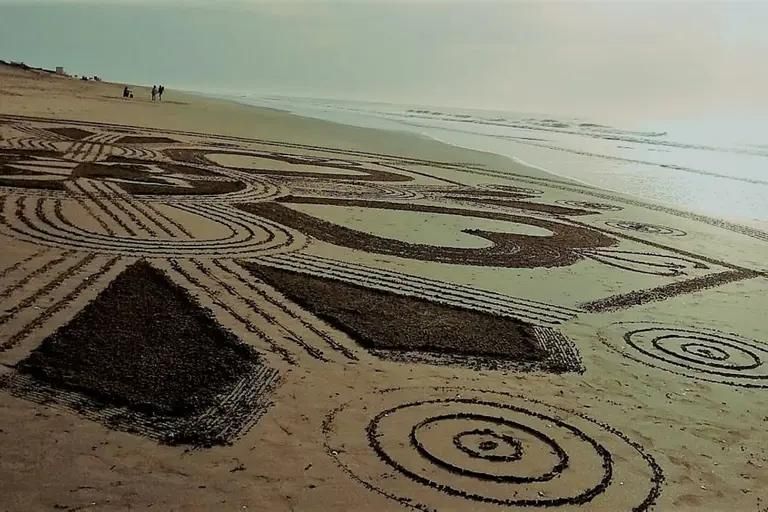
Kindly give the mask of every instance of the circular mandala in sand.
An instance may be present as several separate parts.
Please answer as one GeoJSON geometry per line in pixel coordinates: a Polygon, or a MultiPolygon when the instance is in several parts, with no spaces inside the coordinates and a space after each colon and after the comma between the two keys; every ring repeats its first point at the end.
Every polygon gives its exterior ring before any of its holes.
{"type": "Polygon", "coordinates": [[[595,202],[588,201],[568,200],[557,200],[556,203],[564,205],[569,206],[591,210],[610,211],[618,211],[623,210],[623,207],[607,203],[595,202]]]}
{"type": "Polygon", "coordinates": [[[615,429],[579,413],[504,393],[456,388],[391,389],[339,407],[328,416],[324,425],[327,450],[343,470],[369,489],[417,510],[498,510],[499,506],[515,509],[535,507],[574,510],[593,507],[606,510],[627,511],[645,511],[657,500],[663,478],[661,470],[650,455],[615,429]]]}
{"type": "Polygon", "coordinates": [[[672,236],[685,236],[688,234],[684,231],[676,228],[639,222],[627,221],[607,221],[606,225],[616,228],[628,231],[635,231],[647,234],[654,234],[672,236]]]}
{"type": "Polygon", "coordinates": [[[745,387],[768,388],[768,344],[742,337],[738,335],[711,329],[679,327],[653,323],[628,322],[615,324],[608,330],[601,333],[601,338],[607,345],[633,360],[680,375],[707,381],[745,387]]]}

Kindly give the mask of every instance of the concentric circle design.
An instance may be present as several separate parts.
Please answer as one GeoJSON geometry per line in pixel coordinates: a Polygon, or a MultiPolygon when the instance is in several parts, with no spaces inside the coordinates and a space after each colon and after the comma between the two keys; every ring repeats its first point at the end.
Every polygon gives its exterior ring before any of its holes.
{"type": "Polygon", "coordinates": [[[652,457],[618,431],[582,414],[532,400],[503,393],[459,388],[411,388],[386,390],[342,406],[328,416],[324,425],[327,450],[344,471],[370,489],[417,510],[498,510],[499,506],[515,509],[535,507],[569,510],[582,506],[603,510],[646,511],[658,498],[663,475],[652,457]]]}
{"type": "Polygon", "coordinates": [[[135,197],[143,201],[169,203],[214,203],[218,204],[229,203],[255,202],[269,200],[282,196],[287,195],[288,191],[285,187],[280,186],[266,179],[258,177],[244,177],[236,173],[227,173],[221,172],[233,181],[241,181],[245,184],[245,188],[234,192],[210,194],[173,195],[169,194],[159,195],[136,195],[135,197]]]}
{"type": "Polygon", "coordinates": [[[568,206],[586,209],[590,210],[611,211],[619,211],[623,210],[623,207],[607,203],[586,201],[572,200],[557,200],[556,203],[568,206]]]}
{"type": "Polygon", "coordinates": [[[62,200],[44,197],[0,197],[0,229],[37,244],[100,253],[153,257],[244,257],[298,250],[307,243],[306,236],[267,219],[212,204],[203,206],[179,204],[174,206],[187,214],[195,215],[220,225],[221,237],[214,239],[167,239],[151,237],[109,235],[86,230],[67,218],[62,207],[62,200]]]}
{"type": "Polygon", "coordinates": [[[738,335],[711,329],[679,327],[653,323],[630,323],[615,324],[601,332],[601,338],[607,345],[633,360],[683,376],[737,386],[748,387],[768,388],[768,344],[742,337],[738,335]]]}
{"type": "Polygon", "coordinates": [[[615,228],[628,231],[634,231],[647,234],[651,234],[671,236],[684,236],[688,235],[685,231],[675,228],[664,226],[640,222],[626,221],[606,221],[606,225],[615,228]]]}

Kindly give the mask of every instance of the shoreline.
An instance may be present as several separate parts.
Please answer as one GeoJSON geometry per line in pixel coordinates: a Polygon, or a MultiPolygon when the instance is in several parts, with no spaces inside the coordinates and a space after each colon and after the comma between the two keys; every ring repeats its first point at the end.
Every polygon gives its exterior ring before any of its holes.
{"type": "MultiPolygon", "coordinates": [[[[685,193],[686,187],[680,188],[685,177],[677,174],[686,171],[694,173],[688,180],[690,187],[708,187],[719,185],[719,179],[730,180],[722,182],[725,187],[735,183],[748,183],[755,178],[732,176],[678,166],[675,158],[653,162],[645,162],[629,155],[620,157],[571,148],[546,145],[540,148],[521,146],[508,135],[476,133],[447,127],[413,123],[393,118],[394,113],[359,110],[354,109],[355,102],[351,102],[349,113],[347,108],[304,106],[300,103],[291,106],[289,98],[279,98],[285,104],[278,107],[264,105],[265,100],[210,94],[214,97],[235,101],[239,104],[261,108],[274,108],[295,115],[356,127],[380,129],[388,132],[407,133],[471,151],[481,151],[507,158],[530,169],[546,173],[559,179],[628,196],[651,203],[697,214],[745,224],[768,230],[768,219],[761,216],[756,210],[754,215],[744,215],[737,211],[727,212],[724,203],[718,203],[717,208],[704,208],[695,206],[702,203],[702,197],[693,196],[687,200],[676,200],[666,192],[654,194],[652,190],[625,190],[627,184],[621,181],[642,179],[645,172],[658,172],[659,168],[669,168],[667,176],[659,176],[651,179],[660,182],[667,180],[678,185],[678,189],[672,189],[677,196],[685,193]],[[624,165],[637,166],[641,165],[651,166],[639,173],[639,169],[629,172],[616,168],[621,176],[606,181],[601,174],[573,172],[569,173],[556,170],[557,165],[575,168],[594,167],[600,168],[614,161],[621,161],[624,165]],[[491,139],[510,139],[510,147],[505,150],[491,139]],[[697,175],[715,178],[709,182],[697,182],[697,175]],[[468,135],[453,140],[447,136],[454,132],[468,135]],[[543,159],[552,160],[549,165],[535,163],[543,159]],[[531,151],[538,152],[526,156],[531,151]],[[675,171],[676,166],[682,170],[675,171]]],[[[673,141],[661,141],[662,148],[667,145],[685,147],[693,143],[677,143],[673,141]]],[[[728,152],[729,148],[707,147],[703,149],[728,152]]],[[[618,133],[624,133],[623,129],[610,128],[618,133]]],[[[581,124],[587,126],[604,126],[591,123],[581,124]]],[[[624,132],[635,137],[638,132],[624,132]]],[[[297,101],[306,101],[310,98],[297,98],[297,101]]],[[[542,129],[531,125],[530,130],[542,129]]],[[[207,93],[197,92],[204,97],[207,93]]],[[[758,180],[755,184],[764,184],[758,180]]],[[[562,133],[575,134],[567,131],[562,133]]]]}
{"type": "MultiPolygon", "coordinates": [[[[420,134],[413,131],[354,125],[277,108],[248,103],[236,98],[213,95],[198,91],[182,91],[167,88],[166,101],[153,103],[148,100],[150,87],[128,84],[137,94],[133,100],[124,100],[116,94],[126,84],[106,81],[83,81],[69,77],[64,77],[33,69],[25,70],[12,66],[0,65],[0,73],[10,70],[12,74],[21,75],[22,80],[43,79],[50,85],[69,85],[67,92],[99,89],[115,92],[114,96],[100,95],[96,98],[129,106],[135,104],[159,108],[170,106],[178,107],[180,111],[168,114],[183,114],[183,108],[188,107],[195,112],[194,123],[198,123],[201,116],[207,119],[206,127],[199,132],[255,136],[269,140],[269,135],[262,135],[260,116],[266,116],[268,121],[282,120],[295,143],[319,140],[329,147],[349,147],[350,138],[360,149],[374,145],[377,140],[397,139],[395,146],[388,153],[394,154],[420,147],[414,156],[429,157],[433,152],[447,153],[445,161],[461,161],[471,156],[478,165],[492,167],[496,172],[530,176],[534,178],[551,178],[575,186],[618,195],[636,202],[701,218],[730,223],[768,232],[768,220],[714,215],[662,201],[645,198],[564,175],[513,156],[452,143],[426,134],[420,134]],[[230,129],[229,118],[237,118],[236,129],[230,129]],[[324,133],[338,134],[337,138],[322,139],[324,133]]],[[[81,112],[74,117],[46,106],[42,106],[32,112],[32,116],[60,116],[64,120],[103,120],[104,112],[81,112]]],[[[183,126],[168,121],[165,117],[157,127],[184,130],[183,126]]],[[[145,124],[144,116],[129,117],[130,123],[140,126],[145,124]]],[[[7,100],[3,107],[15,114],[12,102],[7,100]]]]}
{"type": "MultiPolygon", "coordinates": [[[[452,142],[426,132],[408,129],[406,122],[404,128],[394,127],[380,127],[349,123],[323,116],[320,112],[316,115],[296,109],[271,107],[249,102],[245,99],[224,95],[210,94],[198,91],[186,91],[200,97],[232,102],[247,108],[267,109],[306,119],[312,119],[358,129],[373,130],[425,138],[432,141],[466,151],[484,153],[507,159],[528,170],[540,172],[562,181],[566,181],[583,187],[622,195],[633,199],[662,207],[689,213],[694,215],[736,223],[741,223],[759,229],[768,230],[768,219],[762,219],[754,217],[742,217],[735,215],[718,215],[699,209],[653,198],[645,197],[616,188],[574,177],[534,163],[517,156],[484,149],[460,142],[452,142]]],[[[424,127],[420,125],[412,125],[416,127],[424,127]]]]}
{"type": "MultiPolygon", "coordinates": [[[[211,94],[199,91],[183,90],[182,93],[200,97],[202,99],[230,102],[244,107],[276,112],[302,119],[310,119],[347,127],[354,129],[379,131],[388,134],[395,134],[416,137],[465,151],[482,153],[510,160],[516,164],[528,169],[534,170],[564,181],[572,182],[581,186],[604,190],[608,190],[592,184],[524,161],[516,157],[484,150],[446,141],[425,132],[420,132],[404,129],[361,126],[298,112],[284,108],[269,107],[246,102],[247,101],[224,95],[211,94]]],[[[621,192],[609,190],[613,192],[621,192]]]]}

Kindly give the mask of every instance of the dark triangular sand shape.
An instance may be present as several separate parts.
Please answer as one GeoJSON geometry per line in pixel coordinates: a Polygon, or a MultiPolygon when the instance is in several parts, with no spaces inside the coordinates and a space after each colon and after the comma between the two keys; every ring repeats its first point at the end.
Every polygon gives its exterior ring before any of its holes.
{"type": "Polygon", "coordinates": [[[11,390],[29,398],[49,400],[74,409],[93,419],[100,420],[115,428],[134,431],[173,444],[211,445],[230,441],[252,424],[267,405],[265,397],[276,380],[276,372],[264,366],[251,348],[239,342],[233,334],[217,325],[208,312],[192,300],[182,288],[173,283],[160,271],[144,262],[139,262],[126,269],[90,304],[77,314],[73,320],[48,338],[26,359],[17,365],[17,374],[8,381],[11,390]]]}
{"type": "Polygon", "coordinates": [[[481,368],[510,368],[559,372],[582,370],[577,351],[565,337],[553,329],[479,311],[451,306],[415,297],[355,285],[336,280],[266,266],[251,264],[249,269],[298,304],[345,333],[377,355],[405,362],[425,362],[437,364],[458,364],[481,368]]]}

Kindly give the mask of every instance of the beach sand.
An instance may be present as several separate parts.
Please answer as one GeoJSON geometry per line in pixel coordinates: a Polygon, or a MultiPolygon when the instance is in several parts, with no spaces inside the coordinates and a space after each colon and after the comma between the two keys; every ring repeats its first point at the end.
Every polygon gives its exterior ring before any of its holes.
{"type": "Polygon", "coordinates": [[[67,510],[296,510],[559,510],[620,511],[767,510],[768,490],[768,233],[567,181],[500,156],[458,148],[413,135],[352,127],[167,90],[163,102],[150,102],[148,90],[134,86],[135,99],[121,99],[122,84],[87,82],[2,66],[0,70],[0,481],[0,511],[67,510]]]}

